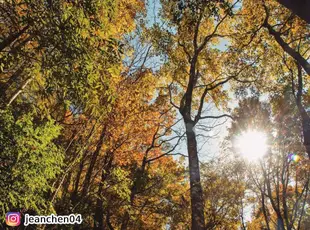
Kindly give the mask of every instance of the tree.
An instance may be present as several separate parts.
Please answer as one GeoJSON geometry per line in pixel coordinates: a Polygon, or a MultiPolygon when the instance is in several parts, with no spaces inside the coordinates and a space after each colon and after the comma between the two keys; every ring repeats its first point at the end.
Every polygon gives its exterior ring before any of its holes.
{"type": "MultiPolygon", "coordinates": [[[[245,198],[245,193],[246,185],[244,176],[244,164],[240,161],[223,155],[221,157],[202,164],[201,171],[201,180],[204,191],[204,212],[206,216],[206,224],[205,229],[239,229],[242,225],[242,221],[243,213],[241,213],[242,206],[242,202],[245,198]]],[[[183,194],[175,211],[170,225],[172,229],[186,229],[190,228],[190,217],[191,213],[190,206],[190,195],[188,191],[183,194]]]]}
{"type": "Polygon", "coordinates": [[[229,161],[223,157],[224,158],[213,161],[211,166],[207,164],[202,169],[202,179],[204,187],[204,198],[206,218],[206,229],[214,229],[218,228],[231,229],[239,229],[241,220],[240,215],[244,215],[239,211],[242,209],[241,202],[245,195],[245,184],[243,178],[241,177],[242,171],[242,165],[236,161],[229,161]]]}
{"type": "MultiPolygon", "coordinates": [[[[3,212],[8,211],[14,206],[25,211],[34,210],[38,213],[45,213],[53,211],[55,207],[48,205],[54,202],[62,185],[70,185],[71,169],[76,162],[82,157],[85,146],[79,144],[84,141],[89,142],[94,133],[90,127],[97,121],[103,122],[111,108],[115,95],[117,85],[120,81],[122,50],[121,38],[135,28],[134,17],[144,9],[142,2],[138,1],[129,2],[125,1],[37,1],[0,1],[0,26],[1,30],[0,55],[0,83],[1,131],[1,159],[5,159],[1,169],[3,173],[2,187],[9,189],[3,197],[6,201],[1,203],[3,212]],[[15,200],[17,192],[21,193],[19,201],[15,200]],[[88,129],[77,131],[80,127],[88,129]],[[38,188],[34,189],[34,182],[38,188]],[[73,156],[72,152],[79,153],[73,156]],[[30,185],[25,186],[22,182],[30,185]],[[24,162],[20,161],[24,157],[24,162]]],[[[68,191],[68,187],[61,191],[63,196],[68,191]]]]}
{"type": "MultiPolygon", "coordinates": [[[[183,138],[183,136],[169,137],[172,132],[173,126],[174,114],[170,112],[171,108],[166,97],[160,95],[151,103],[157,90],[156,78],[149,70],[136,72],[124,77],[118,84],[118,96],[112,106],[112,110],[101,119],[94,120],[86,119],[87,123],[84,128],[88,132],[82,132],[74,139],[69,151],[73,156],[67,159],[74,164],[69,164],[68,171],[57,181],[54,201],[57,212],[80,212],[86,218],[85,225],[92,226],[97,229],[118,227],[122,229],[145,227],[152,229],[165,224],[170,214],[168,210],[172,209],[174,197],[178,194],[177,190],[182,189],[183,169],[169,154],[173,154],[174,145],[169,146],[169,141],[183,138]],[[76,145],[82,147],[80,152],[76,152],[76,145]],[[92,132],[92,138],[88,137],[92,132]]],[[[71,130],[75,132],[83,121],[83,114],[78,114],[80,118],[74,121],[73,117],[67,120],[77,126],[71,130]]],[[[70,142],[73,132],[64,136],[70,142]]]]}
{"type": "MultiPolygon", "coordinates": [[[[269,138],[269,149],[265,157],[248,169],[248,176],[250,179],[248,188],[253,190],[254,194],[256,194],[257,204],[259,208],[255,213],[255,219],[249,226],[258,225],[257,221],[264,220],[265,223],[260,225],[264,228],[272,230],[274,225],[279,229],[299,229],[305,218],[305,204],[308,198],[309,180],[306,170],[307,165],[304,154],[302,150],[302,144],[299,139],[299,124],[296,120],[297,112],[295,108],[291,106],[284,106],[289,99],[280,96],[272,98],[273,106],[273,113],[271,113],[271,109],[267,104],[259,102],[258,98],[248,98],[242,101],[234,113],[235,120],[230,130],[232,136],[245,129],[264,128],[267,133],[270,133],[269,138]],[[293,152],[298,157],[298,161],[291,158],[293,152]]],[[[237,148],[233,151],[238,152],[237,148]]]]}
{"type": "Polygon", "coordinates": [[[0,5],[0,140],[0,205],[2,217],[8,210],[41,215],[53,213],[60,215],[79,212],[83,217],[83,224],[71,226],[42,226],[43,229],[159,229],[163,228],[200,230],[205,229],[302,229],[309,224],[309,160],[310,154],[309,77],[309,25],[279,3],[273,0],[211,0],[164,0],[158,1],[128,0],[1,0],[0,5]],[[257,163],[248,164],[242,159],[234,145],[234,138],[248,129],[255,129],[267,134],[269,153],[257,163]],[[211,159],[212,146],[206,145],[207,141],[216,137],[213,130],[230,119],[232,120],[228,135],[219,152],[211,159]],[[252,221],[246,223],[246,209],[253,206],[252,221]],[[240,101],[230,116],[231,107],[235,107],[233,92],[240,101]],[[203,163],[200,154],[209,158],[203,163]]]}
{"type": "Polygon", "coordinates": [[[184,2],[174,1],[162,1],[162,9],[163,21],[167,22],[167,27],[160,27],[155,24],[152,34],[155,46],[163,55],[167,60],[161,71],[164,76],[169,79],[169,85],[167,88],[167,93],[171,98],[171,103],[180,113],[183,119],[186,129],[187,145],[189,161],[191,192],[192,222],[192,229],[202,229],[205,225],[203,207],[203,193],[200,180],[200,176],[196,134],[194,129],[196,124],[203,119],[213,119],[227,117],[227,115],[217,116],[203,116],[205,102],[212,100],[218,105],[224,103],[226,95],[222,88],[223,85],[230,80],[239,80],[242,71],[249,68],[254,64],[246,63],[238,59],[239,68],[233,70],[227,68],[231,63],[228,61],[233,59],[233,53],[226,52],[222,52],[214,46],[218,39],[226,35],[225,30],[229,21],[230,16],[234,14],[235,7],[238,1],[233,4],[227,2],[207,1],[188,1],[184,2]],[[179,100],[178,104],[175,100],[179,100]]]}
{"type": "Polygon", "coordinates": [[[244,57],[250,61],[257,56],[262,57],[257,62],[257,67],[264,70],[261,74],[257,75],[255,86],[258,91],[262,91],[269,94],[286,93],[289,86],[295,98],[295,105],[298,109],[300,114],[305,148],[310,157],[309,148],[310,139],[309,132],[309,116],[306,110],[308,102],[305,86],[307,83],[307,75],[309,75],[309,64],[307,60],[309,53],[309,41],[308,37],[309,31],[309,26],[277,3],[272,1],[261,1],[258,5],[257,1],[247,1],[243,4],[241,13],[246,17],[240,17],[237,21],[237,26],[244,25],[240,31],[236,35],[236,41],[239,45],[240,49],[245,49],[248,51],[244,57]],[[272,66],[268,65],[272,59],[275,64],[272,66]]]}
{"type": "Polygon", "coordinates": [[[0,122],[0,156],[1,162],[0,166],[1,178],[1,197],[0,201],[1,211],[1,215],[4,216],[6,211],[16,209],[20,210],[23,209],[32,210],[38,213],[44,213],[44,210],[50,209],[50,202],[44,198],[51,188],[51,181],[55,179],[60,170],[63,165],[63,148],[55,143],[55,140],[61,132],[61,127],[52,120],[40,120],[36,114],[32,112],[27,113],[22,116],[17,116],[10,111],[2,111],[0,122]]]}

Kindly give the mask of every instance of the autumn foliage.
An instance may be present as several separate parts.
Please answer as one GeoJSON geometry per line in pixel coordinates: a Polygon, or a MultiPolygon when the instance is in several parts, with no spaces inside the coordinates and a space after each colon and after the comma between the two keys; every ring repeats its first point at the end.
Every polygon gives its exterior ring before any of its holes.
{"type": "Polygon", "coordinates": [[[276,0],[211,0],[128,0],[0,0],[0,229],[6,229],[5,213],[16,210],[22,214],[47,215],[53,213],[58,215],[81,214],[83,219],[82,225],[46,225],[30,226],[36,229],[133,229],[173,229],[177,230],[234,229],[279,229],[283,230],[308,229],[310,225],[309,198],[310,119],[309,110],[310,96],[309,92],[310,56],[309,24],[297,15],[276,0]],[[236,145],[236,139],[249,130],[258,130],[266,136],[266,153],[255,162],[247,162],[236,145]]]}

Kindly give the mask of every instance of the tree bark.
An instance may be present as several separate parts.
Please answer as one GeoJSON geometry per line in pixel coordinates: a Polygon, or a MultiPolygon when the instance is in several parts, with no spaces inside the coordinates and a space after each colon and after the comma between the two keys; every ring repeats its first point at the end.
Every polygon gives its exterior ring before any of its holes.
{"type": "Polygon", "coordinates": [[[300,64],[297,65],[298,72],[297,77],[298,75],[298,88],[296,98],[296,102],[301,119],[302,123],[303,139],[304,139],[303,143],[304,145],[309,158],[310,160],[310,118],[307,112],[302,104],[303,78],[302,74],[302,70],[300,64]]]}
{"type": "Polygon", "coordinates": [[[92,155],[90,165],[87,171],[84,181],[83,185],[82,196],[84,196],[87,194],[89,187],[92,174],[97,158],[100,152],[102,145],[103,147],[105,132],[105,127],[104,127],[100,135],[99,140],[96,146],[96,148],[93,154],[92,155]]]}
{"type": "Polygon", "coordinates": [[[109,207],[107,207],[107,209],[106,222],[109,230],[114,230],[114,226],[113,228],[112,224],[110,220],[110,216],[111,216],[109,207]]]}
{"type": "MultiPolygon", "coordinates": [[[[139,186],[141,182],[141,179],[144,177],[146,165],[146,160],[147,162],[146,155],[143,159],[143,161],[141,167],[136,170],[133,184],[131,188],[130,201],[130,203],[131,207],[134,203],[135,198],[137,193],[140,189],[141,186],[139,186]]],[[[126,211],[123,217],[121,228],[121,230],[126,230],[128,227],[130,216],[128,211],[126,211]]]]}
{"type": "Polygon", "coordinates": [[[191,214],[192,221],[191,230],[203,230],[205,226],[204,214],[204,210],[203,193],[201,184],[200,179],[200,174],[198,154],[197,147],[196,135],[193,129],[194,128],[193,123],[185,123],[186,127],[187,142],[187,146],[189,159],[190,183],[191,208],[192,213],[191,214]]]}
{"type": "Polygon", "coordinates": [[[186,92],[181,100],[179,111],[181,113],[186,128],[187,146],[189,160],[190,182],[191,209],[191,230],[201,230],[205,229],[204,209],[203,194],[202,188],[200,180],[200,174],[198,154],[197,147],[196,135],[194,131],[194,127],[196,122],[192,120],[191,114],[192,104],[193,91],[198,79],[198,75],[196,71],[196,66],[198,58],[199,52],[196,50],[191,61],[190,66],[190,70],[189,79],[186,92]]]}
{"type": "Polygon", "coordinates": [[[281,219],[283,218],[278,216],[277,221],[277,223],[276,230],[285,230],[284,223],[283,219],[281,219]]]}
{"type": "Polygon", "coordinates": [[[265,203],[265,194],[264,196],[265,191],[263,191],[261,192],[262,200],[261,198],[263,213],[266,224],[266,226],[267,230],[270,230],[269,222],[267,213],[267,209],[265,203]]]}
{"type": "Polygon", "coordinates": [[[293,58],[301,65],[308,75],[310,75],[310,65],[306,59],[298,52],[289,46],[282,38],[280,33],[274,30],[272,26],[269,23],[268,25],[267,19],[264,24],[264,27],[268,29],[270,35],[272,35],[277,42],[282,48],[285,52],[293,58]]]}
{"type": "Polygon", "coordinates": [[[26,31],[29,27],[29,25],[26,26],[18,32],[14,34],[11,35],[3,40],[0,44],[0,52],[2,51],[8,46],[22,35],[22,34],[26,32],[26,31]]]}
{"type": "MultiPolygon", "coordinates": [[[[111,152],[108,152],[106,156],[103,168],[102,167],[101,181],[98,188],[97,194],[96,209],[95,207],[94,222],[95,224],[94,229],[96,230],[100,230],[104,229],[104,216],[103,201],[102,197],[103,187],[104,183],[110,172],[110,170],[112,166],[113,156],[111,152]]],[[[107,220],[109,220],[108,214],[107,216],[107,220]]],[[[110,229],[112,228],[110,227],[109,227],[110,229]]],[[[109,211],[108,209],[107,212],[109,211]]]]}
{"type": "Polygon", "coordinates": [[[65,202],[67,194],[69,194],[69,189],[72,177],[72,172],[71,170],[68,174],[68,175],[64,182],[63,189],[62,198],[65,202]]]}
{"type": "Polygon", "coordinates": [[[104,175],[105,173],[103,169],[102,171],[101,182],[100,182],[97,194],[98,198],[97,198],[95,211],[94,218],[94,228],[95,230],[99,230],[104,229],[104,214],[103,205],[103,201],[101,197],[103,189],[103,184],[105,179],[103,178],[105,177],[104,175]]]}
{"type": "Polygon", "coordinates": [[[84,165],[84,161],[86,156],[86,152],[84,152],[83,156],[79,165],[79,169],[74,183],[74,190],[71,196],[71,200],[73,205],[75,206],[77,204],[78,196],[79,185],[80,183],[81,175],[83,171],[84,165]]]}
{"type": "Polygon", "coordinates": [[[310,23],[310,13],[309,15],[310,9],[310,2],[307,0],[278,0],[281,4],[293,12],[308,23],[310,23]]]}
{"type": "Polygon", "coordinates": [[[193,91],[198,79],[198,76],[196,70],[196,66],[198,58],[199,52],[196,50],[190,64],[190,70],[189,79],[186,92],[181,100],[180,106],[179,110],[183,118],[184,123],[186,128],[187,146],[189,160],[190,182],[191,211],[191,230],[201,230],[205,229],[204,209],[203,194],[202,188],[200,180],[200,174],[198,154],[197,147],[196,135],[194,131],[195,121],[193,121],[191,115],[192,103],[193,91]]]}
{"type": "Polygon", "coordinates": [[[35,77],[31,77],[27,79],[24,83],[14,94],[10,99],[6,106],[10,106],[13,102],[23,91],[27,86],[34,78],[35,77]]]}
{"type": "MultiPolygon", "coordinates": [[[[137,189],[138,185],[137,184],[139,179],[137,178],[136,178],[131,189],[130,201],[130,205],[132,206],[134,202],[135,197],[137,193],[138,187],[137,189]]],[[[121,226],[121,230],[126,230],[128,227],[129,222],[130,218],[130,216],[129,211],[126,211],[123,217],[121,226]]]]}
{"type": "Polygon", "coordinates": [[[302,120],[303,132],[304,141],[303,143],[306,149],[308,156],[310,160],[310,118],[306,111],[305,111],[303,107],[301,113],[302,120]]]}
{"type": "Polygon", "coordinates": [[[276,195],[276,199],[277,203],[275,201],[273,197],[273,192],[271,188],[271,182],[269,176],[269,174],[264,170],[263,169],[263,173],[265,181],[266,182],[264,182],[267,188],[267,193],[273,209],[275,212],[277,216],[277,220],[276,229],[279,230],[285,230],[284,226],[284,222],[283,219],[279,205],[279,194],[276,195]]]}
{"type": "Polygon", "coordinates": [[[310,77],[310,65],[306,59],[298,52],[289,46],[282,38],[280,33],[274,30],[272,26],[268,23],[268,19],[269,15],[268,11],[265,5],[265,9],[267,16],[263,25],[264,27],[268,29],[270,35],[272,35],[285,52],[295,59],[296,62],[298,67],[298,89],[297,98],[296,100],[299,112],[302,120],[302,124],[304,141],[304,145],[306,149],[306,151],[310,159],[310,118],[307,112],[302,105],[301,99],[302,95],[302,91],[303,87],[302,82],[302,73],[301,66],[310,77]]]}

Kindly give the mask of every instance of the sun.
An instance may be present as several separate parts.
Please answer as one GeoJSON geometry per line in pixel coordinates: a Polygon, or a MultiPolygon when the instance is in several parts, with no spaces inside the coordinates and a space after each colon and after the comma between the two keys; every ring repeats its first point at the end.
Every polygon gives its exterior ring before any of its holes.
{"type": "Polygon", "coordinates": [[[243,157],[250,161],[255,161],[261,158],[266,154],[268,149],[267,142],[267,138],[266,133],[255,130],[249,130],[247,131],[242,133],[236,138],[235,142],[235,146],[236,148],[243,157]]]}

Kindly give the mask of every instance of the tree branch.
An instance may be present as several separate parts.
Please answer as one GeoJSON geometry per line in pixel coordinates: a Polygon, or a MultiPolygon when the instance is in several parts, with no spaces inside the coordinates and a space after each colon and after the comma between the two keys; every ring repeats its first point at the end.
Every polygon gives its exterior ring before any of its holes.
{"type": "Polygon", "coordinates": [[[263,2],[263,6],[266,14],[266,17],[263,24],[263,27],[267,28],[268,31],[270,35],[272,35],[277,42],[282,48],[282,49],[299,63],[307,73],[309,76],[310,74],[310,65],[304,57],[298,52],[294,49],[289,46],[288,43],[285,42],[281,36],[281,33],[280,33],[273,29],[273,25],[272,27],[268,22],[269,16],[269,11],[266,5],[263,2]]]}

